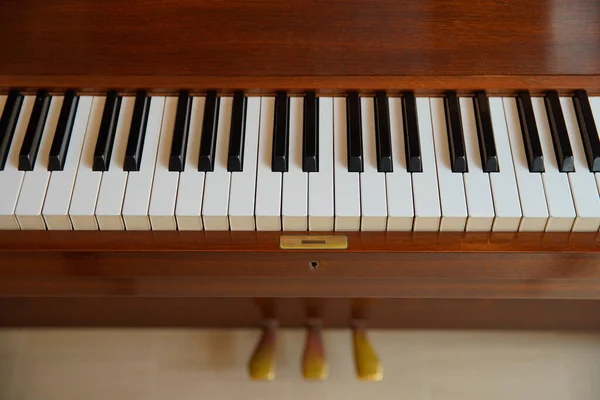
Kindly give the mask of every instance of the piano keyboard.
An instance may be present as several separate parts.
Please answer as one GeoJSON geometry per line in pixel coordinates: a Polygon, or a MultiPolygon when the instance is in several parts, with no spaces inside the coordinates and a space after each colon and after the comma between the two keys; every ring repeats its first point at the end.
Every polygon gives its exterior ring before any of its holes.
{"type": "Polygon", "coordinates": [[[173,97],[150,96],[142,90],[132,97],[110,92],[103,96],[81,96],[72,91],[53,96],[43,89],[30,96],[14,90],[0,97],[0,229],[12,230],[183,230],[386,231],[599,231],[600,219],[600,97],[589,97],[582,89],[567,97],[550,90],[544,97],[533,97],[526,91],[514,97],[488,97],[483,91],[466,98],[449,91],[442,97],[419,97],[410,92],[394,98],[381,91],[371,98],[352,91],[345,97],[317,97],[314,91],[295,97],[283,92],[271,97],[252,97],[236,91],[233,96],[219,96],[214,91],[195,97],[184,91],[173,97]]]}

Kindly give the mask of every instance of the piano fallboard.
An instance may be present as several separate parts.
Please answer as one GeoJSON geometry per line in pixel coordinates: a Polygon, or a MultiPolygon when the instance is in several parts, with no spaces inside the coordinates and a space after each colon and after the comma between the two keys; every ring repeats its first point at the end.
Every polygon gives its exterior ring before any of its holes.
{"type": "Polygon", "coordinates": [[[251,0],[216,1],[208,0],[185,1],[106,0],[100,6],[93,0],[34,0],[25,2],[5,2],[0,8],[0,87],[107,89],[143,88],[160,90],[220,88],[262,90],[287,89],[319,89],[333,91],[344,89],[411,89],[434,93],[445,89],[470,90],[485,88],[491,91],[586,88],[597,93],[600,89],[600,4],[596,0],[556,1],[525,0],[516,2],[491,0],[426,1],[382,0],[375,4],[369,0],[302,1],[288,0],[271,1],[251,0]]]}

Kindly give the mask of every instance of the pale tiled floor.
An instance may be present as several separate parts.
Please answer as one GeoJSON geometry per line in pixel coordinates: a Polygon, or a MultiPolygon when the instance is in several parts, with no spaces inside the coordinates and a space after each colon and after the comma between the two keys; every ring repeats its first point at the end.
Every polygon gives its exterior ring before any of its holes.
{"type": "Polygon", "coordinates": [[[330,376],[326,382],[303,382],[300,373],[300,362],[304,338],[303,331],[289,330],[281,332],[277,377],[273,383],[259,383],[248,381],[245,366],[259,333],[255,330],[182,330],[45,329],[41,330],[0,330],[0,400],[72,400],[122,400],[273,399],[330,399],[493,400],[497,399],[600,400],[600,334],[538,332],[371,331],[370,336],[384,364],[384,381],[377,383],[358,382],[354,375],[350,336],[348,331],[325,331],[325,339],[330,365],[330,376]]]}

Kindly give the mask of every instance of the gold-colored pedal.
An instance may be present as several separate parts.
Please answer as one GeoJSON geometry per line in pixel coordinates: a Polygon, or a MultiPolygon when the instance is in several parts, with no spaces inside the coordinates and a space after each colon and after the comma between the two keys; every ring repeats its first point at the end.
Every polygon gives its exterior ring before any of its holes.
{"type": "Polygon", "coordinates": [[[323,340],[320,326],[316,325],[310,325],[307,329],[307,336],[303,358],[303,375],[306,380],[326,380],[328,373],[328,368],[323,340]]]}
{"type": "Polygon", "coordinates": [[[249,364],[249,374],[252,380],[263,380],[270,381],[275,378],[276,363],[277,325],[273,322],[269,322],[263,330],[262,336],[255,349],[249,364]]]}
{"type": "Polygon", "coordinates": [[[383,369],[381,364],[367,336],[364,328],[354,326],[353,331],[354,354],[356,370],[359,379],[369,381],[380,381],[383,377],[383,369]]]}

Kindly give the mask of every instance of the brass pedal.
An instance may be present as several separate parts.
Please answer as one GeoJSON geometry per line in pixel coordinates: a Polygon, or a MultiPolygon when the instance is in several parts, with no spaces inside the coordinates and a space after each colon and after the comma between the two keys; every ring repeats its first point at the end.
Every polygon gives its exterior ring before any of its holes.
{"type": "Polygon", "coordinates": [[[307,337],[303,357],[303,375],[306,380],[326,380],[328,373],[328,368],[322,334],[321,327],[316,324],[310,324],[307,330],[307,337]]]}
{"type": "Polygon", "coordinates": [[[371,381],[380,381],[383,377],[383,368],[367,336],[366,331],[363,327],[355,326],[353,328],[353,339],[355,364],[357,375],[360,380],[371,381]]]}
{"type": "Polygon", "coordinates": [[[271,381],[275,378],[276,364],[277,325],[274,321],[270,321],[264,328],[260,339],[256,347],[249,363],[249,372],[250,378],[254,380],[271,381]]]}

